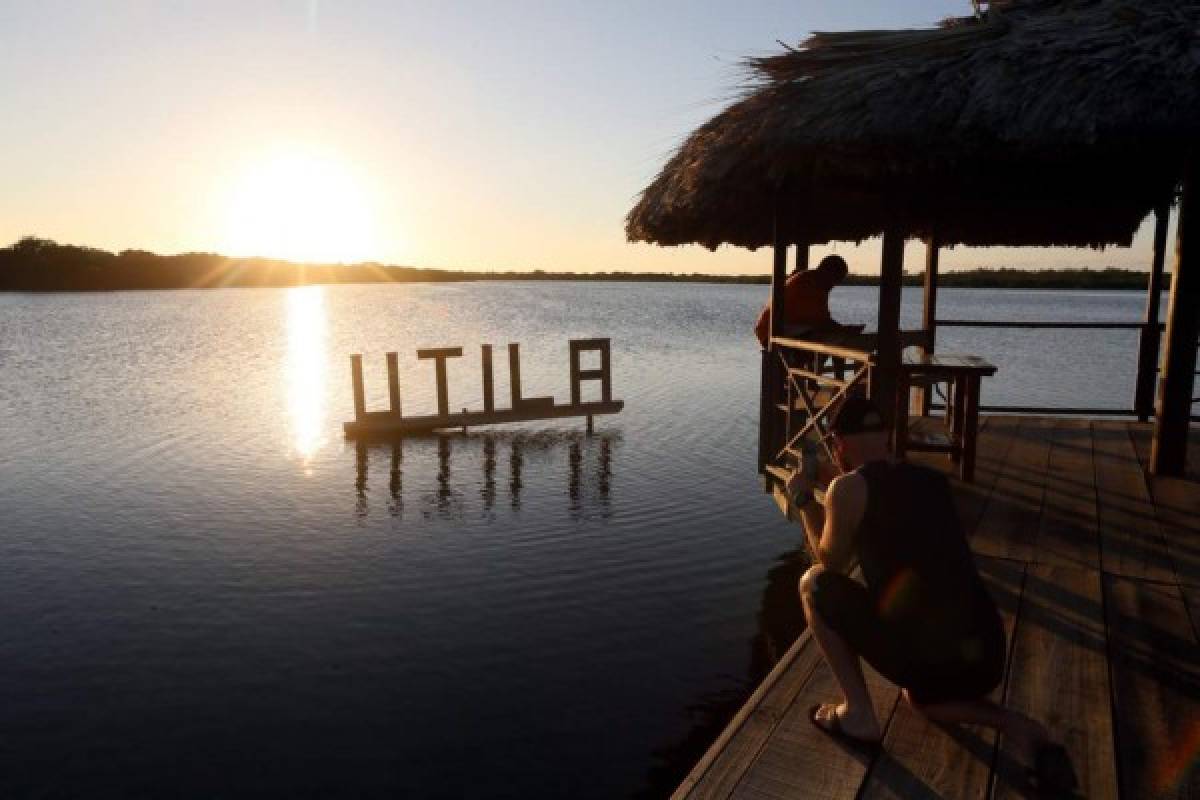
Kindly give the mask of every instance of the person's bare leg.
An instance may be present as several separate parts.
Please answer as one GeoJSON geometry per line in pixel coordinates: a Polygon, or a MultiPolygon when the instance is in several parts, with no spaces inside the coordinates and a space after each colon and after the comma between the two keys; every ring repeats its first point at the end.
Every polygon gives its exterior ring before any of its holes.
{"type": "Polygon", "coordinates": [[[929,704],[921,704],[914,701],[906,689],[903,697],[913,708],[932,721],[948,725],[967,724],[980,725],[998,730],[1010,741],[1019,755],[1028,763],[1032,763],[1034,749],[1039,745],[1050,741],[1049,733],[1042,724],[1019,712],[1006,708],[986,699],[970,701],[929,704]]]}
{"type": "Polygon", "coordinates": [[[815,610],[812,600],[813,582],[824,568],[815,564],[802,576],[799,587],[802,603],[809,626],[843,693],[842,704],[823,706],[817,713],[818,719],[828,726],[831,722],[831,716],[837,716],[840,729],[851,736],[876,740],[882,737],[871,698],[867,688],[858,655],[850,649],[843,639],[829,627],[815,610]]]}

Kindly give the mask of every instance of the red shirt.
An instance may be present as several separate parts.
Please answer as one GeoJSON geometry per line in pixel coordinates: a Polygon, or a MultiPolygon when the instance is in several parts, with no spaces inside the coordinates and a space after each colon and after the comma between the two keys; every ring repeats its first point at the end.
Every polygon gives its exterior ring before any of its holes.
{"type": "MultiPolygon", "coordinates": [[[[833,322],[828,306],[829,293],[836,284],[828,271],[814,270],[795,272],[787,279],[784,289],[783,323],[795,325],[823,326],[833,322]]],[[[764,306],[758,318],[755,328],[755,333],[763,347],[767,347],[770,324],[770,302],[764,306]]]]}

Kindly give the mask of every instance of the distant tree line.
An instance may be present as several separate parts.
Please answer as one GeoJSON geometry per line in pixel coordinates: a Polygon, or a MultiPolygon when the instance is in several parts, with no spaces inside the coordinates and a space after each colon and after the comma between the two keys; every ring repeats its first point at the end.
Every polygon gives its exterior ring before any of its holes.
{"type": "MultiPolygon", "coordinates": [[[[83,246],[59,244],[51,240],[29,236],[0,250],[0,291],[70,291],[242,287],[282,287],[315,284],[519,280],[541,280],[679,282],[738,284],[769,284],[771,275],[729,275],[615,272],[475,271],[434,269],[364,263],[350,264],[303,264],[263,258],[238,259],[211,253],[160,255],[142,250],[124,250],[118,253],[83,246]]],[[[938,285],[946,287],[1064,288],[1144,289],[1148,278],[1146,272],[1112,268],[1100,270],[1027,270],[990,268],[941,273],[938,285]]],[[[850,275],[846,283],[854,285],[876,285],[877,276],[850,275]]],[[[905,274],[905,285],[920,285],[922,272],[905,274]]]]}

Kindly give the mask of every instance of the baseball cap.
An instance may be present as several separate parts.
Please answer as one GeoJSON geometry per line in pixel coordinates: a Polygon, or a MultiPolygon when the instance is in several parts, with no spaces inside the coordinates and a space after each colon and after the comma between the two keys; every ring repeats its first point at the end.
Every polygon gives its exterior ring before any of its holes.
{"type": "Polygon", "coordinates": [[[846,398],[835,413],[830,425],[831,432],[843,436],[869,432],[881,432],[886,430],[882,413],[876,404],[862,395],[856,394],[846,398]]]}

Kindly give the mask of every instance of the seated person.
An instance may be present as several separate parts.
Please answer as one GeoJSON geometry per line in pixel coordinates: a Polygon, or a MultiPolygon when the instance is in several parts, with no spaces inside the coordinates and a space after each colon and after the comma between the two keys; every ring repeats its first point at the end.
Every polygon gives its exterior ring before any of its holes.
{"type": "Polygon", "coordinates": [[[946,478],[934,470],[894,460],[889,453],[886,426],[877,406],[857,394],[844,401],[830,424],[833,454],[843,473],[830,482],[822,503],[813,502],[814,469],[796,470],[786,485],[800,510],[814,563],[800,580],[799,591],[808,624],[843,693],[842,702],[812,706],[809,719],[822,731],[856,747],[876,748],[882,736],[860,665],[860,657],[903,690],[903,698],[918,712],[938,724],[977,724],[1000,730],[1030,767],[1029,778],[1043,791],[1070,792],[1076,779],[1064,747],[1052,743],[1045,727],[1028,716],[993,703],[987,696],[1003,679],[1007,647],[1003,622],[977,568],[962,529],[946,478]],[[866,586],[846,575],[857,561],[866,586]]]}
{"type": "MultiPolygon", "coordinates": [[[[840,325],[833,320],[828,307],[829,293],[848,275],[848,265],[842,257],[830,254],[824,258],[814,270],[796,270],[787,279],[784,289],[784,304],[783,323],[789,325],[804,325],[817,330],[826,329],[840,329],[840,325]]],[[[755,327],[755,333],[763,348],[767,347],[770,328],[770,302],[761,311],[755,327]]]]}

